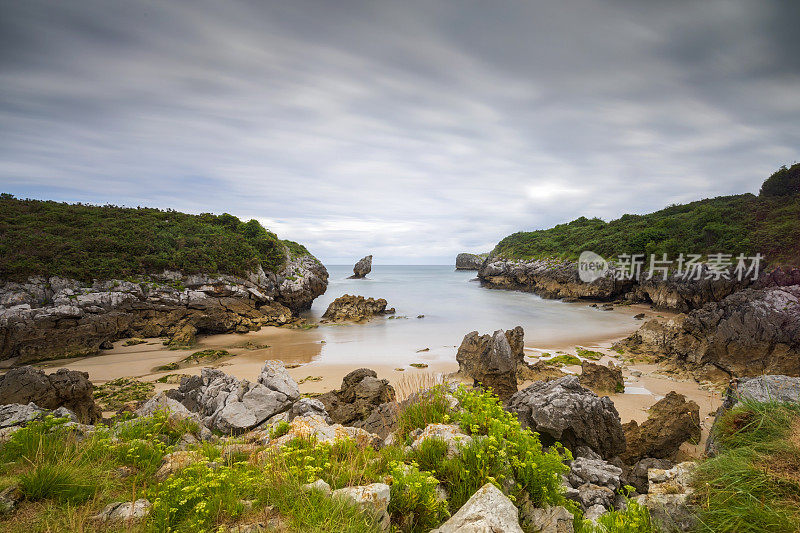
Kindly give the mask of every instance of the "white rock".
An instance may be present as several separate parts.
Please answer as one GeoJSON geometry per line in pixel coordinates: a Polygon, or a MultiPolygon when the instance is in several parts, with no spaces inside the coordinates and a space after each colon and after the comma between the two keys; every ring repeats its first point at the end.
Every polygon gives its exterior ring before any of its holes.
{"type": "Polygon", "coordinates": [[[139,499],[134,502],[117,502],[107,505],[99,514],[92,517],[92,519],[103,522],[110,521],[135,521],[140,520],[149,514],[151,507],[151,503],[145,499],[139,499]]]}
{"type": "Polygon", "coordinates": [[[523,533],[519,524],[518,511],[514,504],[494,485],[488,483],[482,487],[444,524],[434,531],[438,533],[489,533],[493,532],[514,533],[523,533]]]}
{"type": "Polygon", "coordinates": [[[363,511],[372,513],[378,518],[379,522],[384,530],[388,530],[390,525],[390,518],[388,512],[388,507],[390,500],[390,489],[389,485],[382,483],[375,483],[363,486],[347,487],[335,490],[331,495],[332,498],[346,498],[356,503],[363,511]]]}
{"type": "Polygon", "coordinates": [[[411,447],[416,450],[420,447],[425,440],[432,438],[437,438],[444,441],[447,445],[448,449],[447,453],[450,458],[456,455],[460,446],[466,445],[472,442],[472,438],[460,431],[459,425],[438,424],[429,424],[413,441],[411,447]]]}
{"type": "Polygon", "coordinates": [[[314,482],[303,485],[303,489],[308,490],[318,490],[326,494],[326,495],[330,495],[332,491],[331,486],[322,479],[318,479],[314,482]]]}

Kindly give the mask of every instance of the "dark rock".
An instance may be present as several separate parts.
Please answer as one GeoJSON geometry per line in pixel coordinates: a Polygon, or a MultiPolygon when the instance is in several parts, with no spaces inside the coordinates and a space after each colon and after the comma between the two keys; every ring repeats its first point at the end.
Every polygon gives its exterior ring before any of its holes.
{"type": "Polygon", "coordinates": [[[35,403],[38,407],[51,410],[64,407],[75,413],[81,422],[89,424],[93,423],[100,418],[100,412],[93,398],[93,386],[88,377],[88,373],[61,369],[47,376],[42,370],[27,366],[10,369],[5,375],[0,376],[0,404],[22,404],[35,403]]]}
{"type": "Polygon", "coordinates": [[[638,493],[643,494],[647,493],[649,489],[648,473],[649,469],[661,469],[665,470],[673,468],[674,464],[671,460],[647,457],[636,462],[629,470],[626,477],[628,483],[635,488],[638,493]]]}
{"type": "Polygon", "coordinates": [[[517,414],[522,425],[540,433],[543,443],[549,445],[557,441],[572,449],[581,446],[587,446],[604,458],[608,458],[622,454],[625,450],[625,438],[617,411],[612,401],[607,397],[600,398],[594,393],[582,387],[576,376],[566,376],[557,380],[546,382],[536,382],[512,396],[509,403],[508,410],[517,414]]]}
{"type": "Polygon", "coordinates": [[[371,272],[372,259],[373,255],[368,255],[358,261],[354,266],[353,270],[354,274],[348,279],[360,279],[364,277],[371,272]]]}
{"type": "Polygon", "coordinates": [[[394,313],[394,309],[386,309],[387,305],[387,301],[383,298],[377,299],[345,294],[331,302],[324,314],[322,322],[331,322],[352,321],[359,322],[368,320],[374,316],[394,313]]]}
{"type": "Polygon", "coordinates": [[[367,418],[361,423],[357,423],[356,426],[378,436],[383,440],[397,428],[397,422],[400,411],[400,406],[397,402],[393,401],[384,403],[375,408],[367,418]]]}
{"type": "Polygon", "coordinates": [[[633,318],[637,320],[641,320],[645,318],[645,313],[641,313],[634,315],[634,317],[633,318]]]}
{"type": "MultiPolygon", "coordinates": [[[[361,427],[381,405],[395,400],[395,392],[386,379],[377,379],[377,373],[370,369],[363,368],[352,371],[343,378],[341,389],[331,391],[321,395],[317,399],[322,402],[334,423],[351,426],[361,427]]],[[[370,423],[375,424],[376,420],[371,418],[370,423]]],[[[379,411],[384,414],[389,411],[379,411]]]]}
{"type": "Polygon", "coordinates": [[[329,425],[333,423],[322,402],[314,398],[301,398],[292,405],[288,415],[287,421],[290,421],[299,416],[317,415],[321,416],[329,425]]]}
{"type": "Polygon", "coordinates": [[[473,378],[475,383],[491,389],[505,402],[517,391],[517,370],[518,360],[524,356],[523,347],[523,330],[519,326],[506,332],[497,329],[492,336],[487,335],[479,336],[476,330],[465,336],[458,350],[456,358],[459,364],[459,372],[463,375],[473,378]]]}
{"type": "Polygon", "coordinates": [[[591,390],[598,394],[607,393],[619,393],[624,392],[624,381],[621,368],[616,366],[611,361],[608,366],[597,364],[583,360],[581,367],[582,371],[579,379],[582,386],[591,390]]]}
{"type": "Polygon", "coordinates": [[[456,258],[455,265],[456,270],[478,270],[481,266],[484,260],[484,257],[475,254],[463,253],[459,253],[456,258]]]}
{"type": "Polygon", "coordinates": [[[633,421],[623,425],[626,439],[626,452],[620,456],[626,463],[633,464],[646,457],[674,460],[676,454],[681,444],[687,441],[698,442],[701,436],[701,431],[699,417],[699,407],[695,402],[687,400],[684,396],[673,391],[650,408],[648,419],[640,425],[633,421]]]}

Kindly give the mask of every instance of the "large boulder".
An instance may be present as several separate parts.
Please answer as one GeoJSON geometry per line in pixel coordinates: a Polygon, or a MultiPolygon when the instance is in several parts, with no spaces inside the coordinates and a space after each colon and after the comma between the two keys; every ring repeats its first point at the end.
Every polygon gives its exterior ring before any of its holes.
{"type": "MultiPolygon", "coordinates": [[[[383,416],[390,417],[396,417],[398,411],[381,405],[395,401],[395,391],[386,379],[378,379],[376,372],[370,369],[362,368],[348,373],[343,379],[341,388],[322,394],[317,398],[324,406],[334,423],[358,427],[369,426],[372,430],[377,422],[374,418],[383,416]],[[371,418],[376,409],[380,413],[371,418]]],[[[392,421],[387,421],[388,426],[392,426],[392,421]]]]}
{"type": "Polygon", "coordinates": [[[638,503],[646,507],[650,513],[653,524],[661,531],[673,533],[694,531],[697,525],[697,517],[691,502],[693,491],[691,484],[692,474],[698,463],[686,462],[675,465],[669,470],[651,469],[648,472],[649,493],[641,495],[635,498],[638,503]]]}
{"type": "Polygon", "coordinates": [[[363,278],[370,273],[372,264],[372,255],[368,255],[356,262],[353,269],[354,274],[349,279],[359,279],[363,278]]]}
{"type": "Polygon", "coordinates": [[[192,376],[182,379],[179,388],[168,391],[167,395],[183,404],[188,410],[199,414],[204,425],[210,429],[214,429],[226,434],[239,434],[259,425],[271,417],[288,410],[300,394],[297,384],[289,375],[281,361],[266,361],[255,384],[225,374],[217,369],[203,368],[200,376],[192,376]]]}
{"type": "Polygon", "coordinates": [[[346,487],[332,491],[331,498],[340,498],[348,500],[354,503],[363,511],[372,514],[378,520],[379,524],[383,530],[388,530],[390,526],[390,517],[388,511],[391,490],[388,484],[381,483],[373,483],[369,485],[346,487]]]}
{"type": "Polygon", "coordinates": [[[286,263],[280,273],[281,284],[278,288],[278,299],[294,312],[309,309],[315,298],[326,292],[328,281],[328,272],[322,263],[313,256],[309,254],[293,257],[288,257],[286,263]]]}
{"type": "Polygon", "coordinates": [[[322,322],[337,322],[346,321],[361,322],[366,321],[377,315],[389,314],[394,313],[394,308],[387,309],[387,302],[384,298],[377,299],[345,294],[330,303],[322,318],[322,322]]]}
{"type": "Polygon", "coordinates": [[[433,530],[432,533],[484,533],[488,532],[523,533],[519,521],[518,509],[500,490],[491,483],[488,483],[475,492],[472,496],[453,516],[437,529],[433,530]]]}
{"type": "Polygon", "coordinates": [[[800,378],[781,375],[766,375],[762,376],[732,380],[725,392],[722,405],[717,411],[706,445],[706,454],[712,456],[718,454],[718,447],[715,435],[717,422],[723,414],[737,405],[743,400],[749,400],[759,402],[800,402],[800,378]]]}
{"type": "Polygon", "coordinates": [[[566,376],[559,379],[547,382],[539,381],[518,392],[511,397],[508,406],[509,411],[516,413],[523,427],[528,427],[539,433],[544,444],[551,444],[557,441],[572,449],[582,446],[587,446],[604,458],[610,458],[622,454],[625,450],[625,438],[618,413],[612,401],[607,397],[600,398],[593,392],[582,387],[577,376],[566,376]]]}
{"type": "Polygon", "coordinates": [[[479,335],[477,331],[470,332],[464,337],[456,355],[460,374],[473,379],[475,383],[491,389],[504,401],[517,391],[517,379],[519,371],[523,367],[526,371],[529,367],[524,360],[524,332],[522,326],[518,326],[513,329],[505,331],[497,330],[491,335],[479,335]]]}
{"type": "Polygon", "coordinates": [[[465,253],[459,253],[456,258],[455,265],[456,270],[478,270],[483,263],[484,257],[475,254],[465,253]]]}
{"type": "Polygon", "coordinates": [[[34,368],[29,365],[9,370],[6,374],[0,376],[0,404],[24,404],[35,403],[38,407],[46,409],[56,409],[60,407],[65,407],[76,414],[79,420],[84,423],[94,423],[100,416],[100,412],[93,398],[93,386],[88,377],[88,373],[64,369],[60,369],[54,373],[47,375],[43,370],[34,368]]]}
{"type": "Polygon", "coordinates": [[[698,442],[701,436],[701,430],[699,416],[699,407],[694,401],[688,400],[681,394],[672,391],[650,408],[648,419],[640,425],[635,420],[623,425],[626,439],[626,449],[621,458],[630,465],[646,457],[674,460],[676,454],[682,443],[687,441],[698,442]]]}
{"type": "Polygon", "coordinates": [[[583,360],[581,367],[580,381],[581,385],[599,394],[618,393],[624,392],[624,380],[622,370],[611,362],[607,365],[598,364],[583,360]]]}

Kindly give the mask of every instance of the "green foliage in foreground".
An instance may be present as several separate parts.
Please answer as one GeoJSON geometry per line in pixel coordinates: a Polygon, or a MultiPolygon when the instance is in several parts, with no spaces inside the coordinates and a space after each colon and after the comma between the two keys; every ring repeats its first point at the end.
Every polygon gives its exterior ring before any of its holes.
{"type": "Polygon", "coordinates": [[[282,241],[255,220],[244,222],[229,214],[215,215],[206,213],[198,215],[147,208],[128,208],[18,199],[3,193],[0,197],[0,279],[23,280],[32,275],[59,276],[86,281],[97,279],[122,279],[169,270],[177,270],[187,273],[224,273],[241,276],[261,265],[267,271],[278,272],[284,264],[286,255],[294,256],[309,253],[302,245],[288,241],[282,241]]]}
{"type": "Polygon", "coordinates": [[[491,254],[511,259],[561,258],[575,260],[583,250],[591,250],[609,259],[621,254],[666,254],[673,260],[680,253],[710,254],[715,253],[744,254],[751,256],[760,252],[770,264],[800,264],[800,249],[796,246],[800,239],[800,163],[788,169],[782,169],[765,182],[760,197],[749,194],[712,198],[681,205],[673,205],[653,213],[643,215],[627,214],[609,223],[597,218],[589,219],[583,217],[548,229],[514,233],[501,240],[491,254]]]}
{"type": "MultiPolygon", "coordinates": [[[[456,423],[469,437],[456,454],[448,454],[447,443],[433,438],[409,453],[404,442],[376,449],[345,439],[324,443],[298,437],[281,447],[258,446],[246,451],[226,451],[224,442],[193,443],[200,428],[190,420],[177,420],[163,413],[118,422],[110,427],[100,426],[87,436],[75,432],[61,420],[48,417],[16,432],[0,449],[0,488],[18,482],[26,499],[12,516],[0,518],[0,531],[94,531],[99,526],[88,518],[109,503],[147,497],[154,506],[146,520],[124,526],[126,531],[150,532],[213,531],[255,522],[280,521],[280,531],[305,532],[378,532],[376,517],[366,514],[346,500],[328,497],[321,492],[304,489],[302,485],[321,478],[335,489],[378,482],[391,484],[391,500],[389,510],[396,531],[423,532],[439,526],[485,483],[494,483],[518,505],[565,505],[575,513],[578,530],[588,533],[617,533],[649,530],[647,511],[631,504],[625,512],[612,513],[595,527],[581,519],[576,504],[563,498],[560,478],[570,453],[557,445],[544,451],[536,434],[520,427],[517,418],[504,410],[496,397],[487,392],[438,386],[406,405],[403,419],[411,426],[437,420],[456,423]],[[180,449],[186,448],[199,459],[159,481],[154,477],[165,455],[180,449]],[[450,410],[450,395],[458,399],[461,410],[450,410]]],[[[288,424],[275,426],[272,439],[286,433],[288,424]]]]}
{"type": "Polygon", "coordinates": [[[715,457],[701,463],[695,476],[696,502],[699,506],[700,531],[719,533],[743,533],[800,531],[800,404],[791,404],[745,402],[723,415],[715,429],[721,452],[715,457]]]}

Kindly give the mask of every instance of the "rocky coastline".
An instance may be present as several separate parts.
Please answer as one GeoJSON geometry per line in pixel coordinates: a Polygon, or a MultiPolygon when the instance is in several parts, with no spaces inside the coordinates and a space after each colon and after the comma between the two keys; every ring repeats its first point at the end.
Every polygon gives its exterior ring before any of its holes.
{"type": "Polygon", "coordinates": [[[479,270],[487,256],[487,254],[460,253],[456,256],[455,265],[455,270],[479,270]]]}
{"type": "Polygon", "coordinates": [[[187,346],[193,344],[198,334],[251,331],[267,325],[285,325],[298,321],[297,313],[310,307],[312,301],[327,289],[328,272],[314,256],[288,256],[285,265],[278,273],[266,272],[260,268],[245,277],[226,275],[183,274],[169,271],[128,280],[107,280],[88,283],[55,277],[34,277],[25,282],[3,282],[0,286],[0,363],[8,366],[40,360],[94,354],[120,338],[131,337],[163,337],[165,343],[174,346],[187,346]]]}

